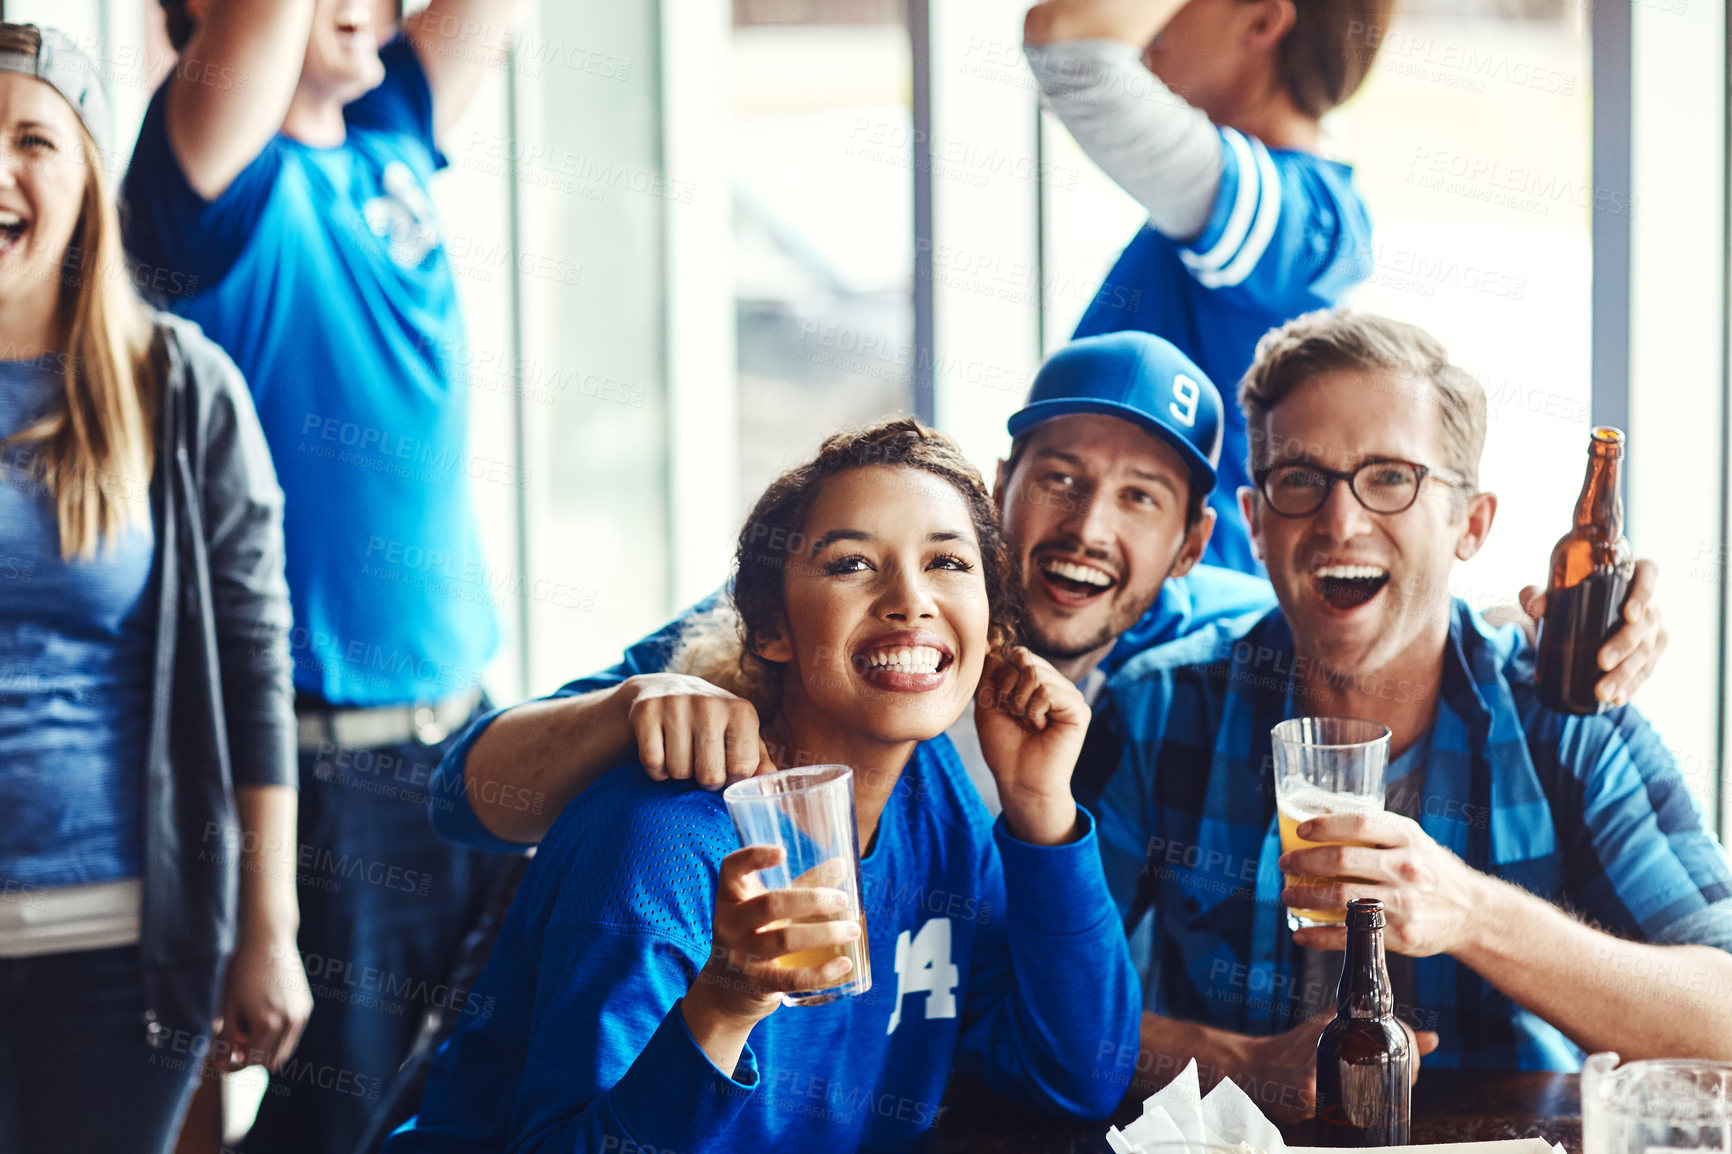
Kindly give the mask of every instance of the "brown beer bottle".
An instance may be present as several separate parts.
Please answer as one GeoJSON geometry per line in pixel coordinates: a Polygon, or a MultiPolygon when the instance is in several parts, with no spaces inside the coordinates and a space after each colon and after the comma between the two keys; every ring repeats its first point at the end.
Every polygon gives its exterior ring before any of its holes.
{"type": "Polygon", "coordinates": [[[1412,1053],[1407,1033],[1394,1016],[1394,997],[1385,961],[1383,934],[1386,922],[1383,904],[1374,898],[1349,901],[1346,917],[1347,942],[1335,1018],[1324,1029],[1317,1047],[1316,1100],[1319,1137],[1323,1146],[1343,1148],[1403,1145],[1409,1144],[1412,1053]]]}
{"type": "Polygon", "coordinates": [[[1634,567],[1629,545],[1623,534],[1623,510],[1620,485],[1625,436],[1621,430],[1602,426],[1592,431],[1586,477],[1575,507],[1572,530],[1559,540],[1551,553],[1546,612],[1540,626],[1537,659],[1537,689],[1543,706],[1579,716],[1597,713],[1602,707],[1593,691],[1601,674],[1596,655],[1620,621],[1634,567]]]}

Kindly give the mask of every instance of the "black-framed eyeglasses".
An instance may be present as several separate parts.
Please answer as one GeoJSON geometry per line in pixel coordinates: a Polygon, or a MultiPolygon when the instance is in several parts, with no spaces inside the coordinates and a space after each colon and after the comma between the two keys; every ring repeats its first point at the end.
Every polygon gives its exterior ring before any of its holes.
{"type": "Polygon", "coordinates": [[[1426,477],[1430,476],[1447,485],[1458,484],[1454,480],[1424,465],[1405,460],[1373,458],[1350,471],[1331,470],[1311,463],[1289,463],[1260,469],[1253,475],[1259,490],[1272,511],[1282,516],[1295,517],[1311,515],[1324,505],[1337,482],[1345,482],[1356,500],[1368,511],[1385,514],[1403,513],[1414,504],[1426,477]]]}

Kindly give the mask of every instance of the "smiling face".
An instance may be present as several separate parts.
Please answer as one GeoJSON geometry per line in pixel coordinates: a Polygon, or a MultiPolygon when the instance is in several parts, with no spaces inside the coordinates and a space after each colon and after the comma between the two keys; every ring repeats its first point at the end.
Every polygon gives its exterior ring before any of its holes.
{"type": "Polygon", "coordinates": [[[1031,429],[1013,469],[1000,468],[997,494],[1005,535],[1021,565],[1028,644],[1037,654],[1059,663],[1099,657],[1150,608],[1165,577],[1186,573],[1201,555],[1214,519],[1208,509],[1188,533],[1185,524],[1190,485],[1188,468],[1173,448],[1129,421],[1105,414],[1072,414],[1045,421],[1031,429]]]}
{"type": "MultiPolygon", "coordinates": [[[[1402,513],[1380,514],[1365,509],[1343,483],[1334,484],[1317,512],[1294,518],[1275,514],[1260,496],[1241,491],[1241,505],[1300,652],[1338,673],[1360,676],[1406,663],[1428,664],[1440,654],[1447,630],[1448,582],[1453,563],[1473,556],[1489,531],[1497,500],[1489,493],[1467,498],[1433,474],[1422,482],[1413,505],[1402,513]]],[[[1345,472],[1373,459],[1411,461],[1445,474],[1438,401],[1431,387],[1381,370],[1342,370],[1319,375],[1297,385],[1267,414],[1268,465],[1301,462],[1345,472]]]]}
{"type": "Polygon", "coordinates": [[[759,645],[759,656],[781,664],[783,711],[798,735],[817,744],[821,732],[851,742],[899,743],[934,738],[956,720],[977,686],[989,642],[990,611],[979,543],[968,504],[952,484],[919,468],[874,465],[847,470],[824,481],[800,531],[801,551],[792,555],[784,578],[785,630],[759,645]]]}
{"type": "Polygon", "coordinates": [[[314,89],[326,97],[345,103],[362,95],[382,82],[385,72],[378,53],[379,33],[373,0],[317,0],[300,80],[301,89],[314,89]]]}
{"type": "Polygon", "coordinates": [[[44,82],[15,73],[0,73],[0,300],[20,295],[55,294],[59,281],[59,271],[84,209],[89,174],[83,131],[76,114],[59,93],[44,82]]]}

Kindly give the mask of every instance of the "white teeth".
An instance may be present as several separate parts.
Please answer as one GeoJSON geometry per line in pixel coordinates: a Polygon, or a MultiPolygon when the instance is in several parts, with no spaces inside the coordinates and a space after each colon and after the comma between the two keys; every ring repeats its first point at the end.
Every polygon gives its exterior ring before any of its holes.
{"type": "Polygon", "coordinates": [[[1352,579],[1374,579],[1387,577],[1389,571],[1380,567],[1365,565],[1326,565],[1315,570],[1313,575],[1319,578],[1352,579]]]}
{"type": "Polygon", "coordinates": [[[23,219],[21,215],[17,213],[4,210],[0,210],[0,228],[10,228],[23,224],[23,219]]]}
{"type": "Polygon", "coordinates": [[[1098,569],[1058,559],[1048,559],[1041,563],[1041,571],[1048,574],[1103,588],[1110,586],[1114,579],[1108,574],[1098,569]]]}
{"type": "Polygon", "coordinates": [[[942,658],[942,652],[935,647],[916,646],[874,651],[865,656],[865,662],[868,668],[905,673],[936,673],[942,658]]]}

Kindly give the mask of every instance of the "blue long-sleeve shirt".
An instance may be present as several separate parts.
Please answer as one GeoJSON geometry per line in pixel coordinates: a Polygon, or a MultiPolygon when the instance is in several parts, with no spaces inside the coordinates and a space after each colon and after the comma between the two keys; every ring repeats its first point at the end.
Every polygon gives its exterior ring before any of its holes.
{"type": "Polygon", "coordinates": [[[738,844],[720,796],[649,781],[636,763],[617,769],[566,809],[541,845],[476,993],[495,1000],[491,1018],[466,1020],[436,1058],[420,1115],[391,1138],[387,1154],[459,1151],[587,1151],[649,1149],[687,1154],[777,1150],[901,1150],[933,1124],[952,1065],[1057,1112],[1101,1117],[1118,1104],[1138,1038],[1140,993],[1115,908],[1105,884],[1091,818],[1081,840],[1058,847],[1032,847],[992,822],[945,737],[918,746],[887,803],[861,870],[873,987],[864,994],[823,1005],[778,1009],[754,1029],[738,1068],[720,1071],[693,1042],[678,1003],[709,955],[717,869],[738,844]]]}

